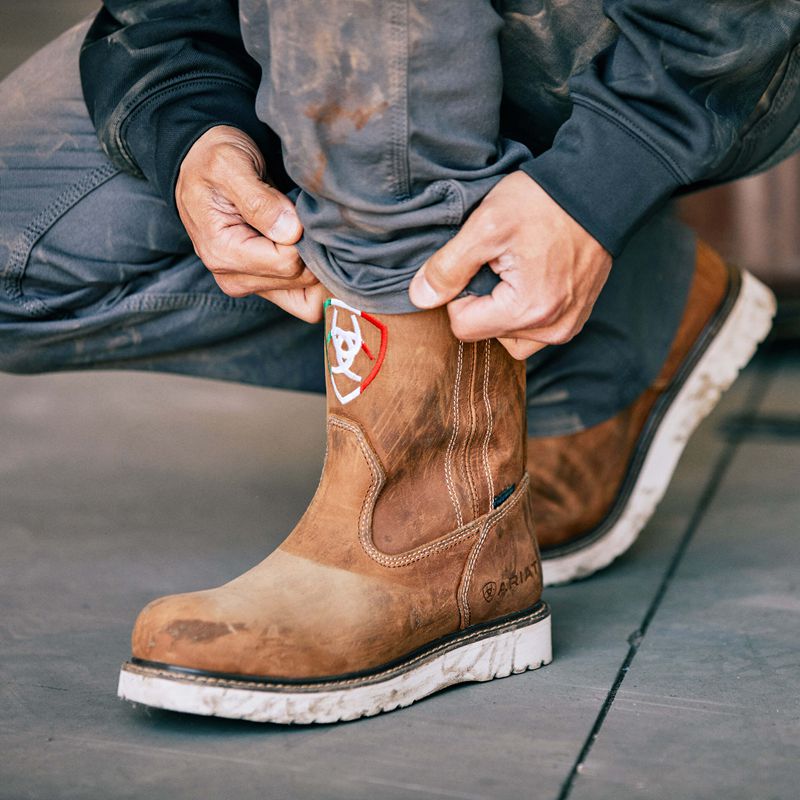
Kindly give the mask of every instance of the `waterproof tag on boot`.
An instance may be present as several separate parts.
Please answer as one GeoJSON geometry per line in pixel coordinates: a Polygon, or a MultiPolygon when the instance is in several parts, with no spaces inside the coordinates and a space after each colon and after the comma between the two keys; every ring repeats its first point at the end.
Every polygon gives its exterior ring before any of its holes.
{"type": "Polygon", "coordinates": [[[362,394],[377,375],[383,362],[387,348],[388,330],[382,322],[369,314],[353,308],[333,297],[324,302],[324,307],[328,331],[325,344],[326,361],[333,391],[340,403],[347,404],[362,394]],[[365,336],[361,326],[362,321],[373,327],[379,336],[365,336]],[[374,343],[372,349],[365,338],[370,338],[374,343]]]}

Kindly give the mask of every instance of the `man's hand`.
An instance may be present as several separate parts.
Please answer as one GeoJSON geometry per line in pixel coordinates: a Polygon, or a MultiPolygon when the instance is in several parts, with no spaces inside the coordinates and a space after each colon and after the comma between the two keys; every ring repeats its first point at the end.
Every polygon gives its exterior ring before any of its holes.
{"type": "Polygon", "coordinates": [[[177,209],[198,256],[212,273],[222,291],[234,298],[256,294],[269,300],[296,316],[311,323],[322,319],[323,288],[302,262],[294,245],[303,233],[293,204],[286,196],[265,182],[266,168],[263,156],[251,138],[237,128],[218,126],[206,132],[193,144],[182,163],[176,188],[177,209]]]}
{"type": "Polygon", "coordinates": [[[523,360],[549,344],[561,344],[570,340],[582,329],[607,278],[612,264],[611,255],[534,181],[523,172],[515,172],[500,181],[471,215],[457,235],[431,257],[420,269],[411,282],[409,293],[413,303],[420,308],[434,308],[447,303],[452,330],[459,339],[469,341],[497,337],[513,357],[523,360]],[[485,262],[502,279],[489,296],[470,296],[454,300],[485,262]]]}

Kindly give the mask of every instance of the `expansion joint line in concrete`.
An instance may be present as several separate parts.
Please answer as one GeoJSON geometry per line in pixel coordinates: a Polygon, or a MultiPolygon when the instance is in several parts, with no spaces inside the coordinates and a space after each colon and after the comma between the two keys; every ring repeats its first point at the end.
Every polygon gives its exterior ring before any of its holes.
{"type": "Polygon", "coordinates": [[[557,796],[557,800],[568,800],[576,781],[592,750],[624,680],[655,616],[687,551],[733,460],[735,453],[752,428],[760,406],[776,370],[764,365],[769,356],[765,351],[756,363],[756,370],[739,420],[749,420],[750,424],[741,424],[732,431],[715,463],[707,482],[672,558],[638,628],[628,638],[629,648],[591,729],[557,796]]]}

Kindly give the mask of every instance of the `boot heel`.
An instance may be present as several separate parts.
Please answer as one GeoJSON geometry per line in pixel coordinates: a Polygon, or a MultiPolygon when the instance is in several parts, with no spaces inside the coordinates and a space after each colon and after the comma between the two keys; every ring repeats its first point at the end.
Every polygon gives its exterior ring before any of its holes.
{"type": "Polygon", "coordinates": [[[548,664],[552,661],[551,618],[547,606],[542,604],[546,611],[545,615],[523,624],[495,634],[490,637],[465,646],[451,654],[457,663],[446,664],[444,668],[458,670],[458,664],[472,660],[472,668],[464,669],[461,681],[486,681],[532,670],[548,664]]]}

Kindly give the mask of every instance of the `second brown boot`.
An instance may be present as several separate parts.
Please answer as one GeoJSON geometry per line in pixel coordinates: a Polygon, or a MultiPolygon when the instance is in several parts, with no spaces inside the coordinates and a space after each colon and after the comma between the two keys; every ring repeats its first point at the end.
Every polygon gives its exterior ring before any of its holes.
{"type": "Polygon", "coordinates": [[[199,714],[284,723],[332,722],[370,715],[404,706],[452,684],[502,677],[549,663],[551,656],[549,610],[541,599],[540,560],[533,532],[530,486],[525,469],[524,370],[495,340],[464,345],[453,337],[445,310],[377,318],[334,300],[327,302],[328,422],[327,454],[319,488],[301,521],[279,548],[249,572],[216,589],[164,597],[149,604],[139,616],[132,637],[132,659],[123,666],[119,687],[121,697],[147,705],[199,714]]]}
{"type": "Polygon", "coordinates": [[[770,330],[776,302],[771,292],[749,273],[727,266],[711,248],[701,242],[698,246],[695,272],[682,319],[663,368],[652,384],[629,407],[607,421],[570,436],[529,438],[528,469],[531,476],[538,538],[542,554],[545,585],[563,583],[589,575],[611,563],[631,546],[661,500],[689,437],[735,379],[770,330]]]}

